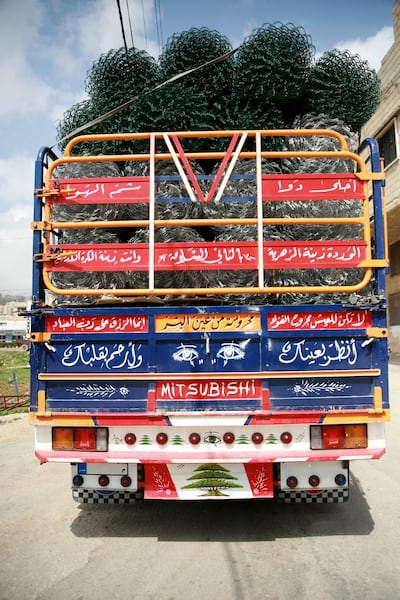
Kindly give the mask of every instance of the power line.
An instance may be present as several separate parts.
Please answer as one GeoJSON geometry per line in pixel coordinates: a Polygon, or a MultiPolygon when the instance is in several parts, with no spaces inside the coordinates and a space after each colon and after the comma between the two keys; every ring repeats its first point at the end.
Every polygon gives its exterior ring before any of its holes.
{"type": "Polygon", "coordinates": [[[128,0],[126,0],[126,6],[128,17],[130,31],[131,39],[131,43],[132,47],[134,47],[134,43],[132,26],[130,13],[129,4],[128,0]]]}
{"type": "Polygon", "coordinates": [[[163,42],[162,24],[161,11],[160,4],[160,0],[154,0],[155,22],[156,20],[157,37],[159,50],[159,54],[161,54],[164,43],[163,42]]]}
{"type": "Polygon", "coordinates": [[[123,20],[120,3],[120,0],[116,0],[118,8],[120,22],[123,40],[124,42],[125,51],[128,52],[128,49],[126,40],[124,27],[123,20]]]}
{"type": "Polygon", "coordinates": [[[148,50],[147,36],[146,25],[145,15],[144,4],[143,0],[141,0],[142,12],[143,22],[144,34],[146,50],[148,50]]]}

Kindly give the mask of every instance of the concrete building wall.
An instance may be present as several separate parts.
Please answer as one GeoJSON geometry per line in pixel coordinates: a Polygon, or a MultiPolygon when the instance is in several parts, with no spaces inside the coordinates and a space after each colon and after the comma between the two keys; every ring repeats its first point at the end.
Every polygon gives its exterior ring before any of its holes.
{"type": "Polygon", "coordinates": [[[391,348],[396,353],[400,352],[400,0],[395,0],[392,13],[393,17],[394,41],[392,46],[382,60],[381,67],[378,73],[381,87],[381,101],[375,113],[362,129],[361,138],[374,137],[379,141],[390,128],[394,127],[396,150],[395,159],[389,164],[385,164],[386,178],[386,194],[388,229],[389,252],[391,264],[391,272],[387,280],[389,307],[390,335],[391,348]]]}

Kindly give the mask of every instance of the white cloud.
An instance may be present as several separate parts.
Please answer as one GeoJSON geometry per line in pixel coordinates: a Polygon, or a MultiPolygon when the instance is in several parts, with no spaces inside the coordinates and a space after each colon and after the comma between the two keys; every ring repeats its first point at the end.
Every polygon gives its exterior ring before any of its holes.
{"type": "Polygon", "coordinates": [[[34,162],[31,157],[18,156],[14,156],[4,160],[0,160],[0,206],[10,208],[15,211],[15,215],[19,214],[18,209],[22,205],[26,205],[31,206],[34,183],[34,162]]]}
{"type": "MultiPolygon", "coordinates": [[[[119,48],[123,46],[123,40],[120,22],[115,2],[107,0],[98,0],[93,5],[91,10],[81,17],[77,23],[82,49],[85,55],[97,58],[101,54],[110,50],[119,48]]],[[[157,47],[150,34],[153,30],[154,25],[153,6],[153,0],[144,0],[142,4],[138,1],[130,2],[129,16],[126,10],[126,4],[121,2],[125,34],[128,47],[132,46],[132,37],[135,48],[144,49],[155,57],[157,54],[157,47]],[[130,24],[132,28],[132,36],[131,35],[130,24]]]]}
{"type": "Polygon", "coordinates": [[[358,54],[363,60],[367,60],[371,67],[378,71],[380,68],[382,59],[393,43],[393,27],[387,26],[381,29],[374,35],[366,39],[356,38],[352,40],[338,42],[336,46],[339,49],[343,50],[347,49],[354,54],[358,54]]]}
{"type": "Polygon", "coordinates": [[[0,251],[2,256],[7,257],[0,262],[0,293],[15,293],[28,294],[31,286],[32,258],[32,240],[29,225],[31,218],[17,224],[12,220],[12,215],[2,214],[2,221],[3,225],[0,226],[0,251]]]}
{"type": "Polygon", "coordinates": [[[31,285],[32,251],[32,234],[30,225],[33,217],[34,162],[31,157],[16,156],[0,161],[0,206],[1,210],[0,229],[0,253],[3,258],[0,262],[0,292],[19,293],[28,293],[31,285]]]}
{"type": "Polygon", "coordinates": [[[25,0],[21,3],[10,0],[3,0],[0,4],[0,21],[2,25],[0,40],[0,71],[2,75],[2,79],[6,84],[0,97],[0,117],[10,114],[22,114],[26,112],[43,108],[47,103],[51,88],[32,69],[29,63],[29,48],[35,46],[38,38],[38,32],[43,16],[42,8],[37,0],[25,0]]]}

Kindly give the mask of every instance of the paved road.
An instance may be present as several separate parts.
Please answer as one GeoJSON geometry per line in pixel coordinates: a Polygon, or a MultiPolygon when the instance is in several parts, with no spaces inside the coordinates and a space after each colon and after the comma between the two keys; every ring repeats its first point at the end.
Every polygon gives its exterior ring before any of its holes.
{"type": "Polygon", "coordinates": [[[388,428],[388,451],[380,461],[354,462],[350,501],[344,505],[310,506],[279,505],[272,501],[179,503],[151,502],[133,506],[79,506],[72,501],[69,488],[69,466],[56,464],[40,466],[33,455],[32,430],[25,415],[0,418],[0,471],[2,479],[0,502],[0,600],[92,600],[121,598],[147,600],[288,600],[397,600],[400,596],[400,465],[399,428],[400,364],[392,363],[390,369],[393,416],[388,428]]]}

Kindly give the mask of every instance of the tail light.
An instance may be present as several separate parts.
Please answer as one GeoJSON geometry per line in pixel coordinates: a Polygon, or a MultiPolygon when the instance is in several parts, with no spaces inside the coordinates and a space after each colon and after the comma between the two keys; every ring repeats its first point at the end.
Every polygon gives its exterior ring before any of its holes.
{"type": "Polygon", "coordinates": [[[126,488],[131,486],[132,485],[132,481],[130,477],[126,475],[125,475],[123,476],[122,476],[120,481],[121,485],[121,486],[126,488]]]}
{"type": "Polygon", "coordinates": [[[310,485],[310,486],[314,487],[314,488],[319,486],[320,484],[320,480],[319,476],[315,475],[311,475],[308,480],[310,485]]]}
{"type": "Polygon", "coordinates": [[[368,448],[367,424],[351,424],[349,425],[333,425],[311,426],[310,437],[310,445],[311,449],[318,450],[343,449],[368,448]]]}
{"type": "Polygon", "coordinates": [[[289,476],[286,481],[287,486],[292,489],[296,488],[298,485],[298,479],[294,476],[289,476]]]}
{"type": "Polygon", "coordinates": [[[58,450],[81,451],[108,451],[108,428],[84,427],[80,427],[76,428],[72,427],[55,427],[52,431],[52,450],[58,450]]]}

